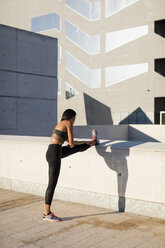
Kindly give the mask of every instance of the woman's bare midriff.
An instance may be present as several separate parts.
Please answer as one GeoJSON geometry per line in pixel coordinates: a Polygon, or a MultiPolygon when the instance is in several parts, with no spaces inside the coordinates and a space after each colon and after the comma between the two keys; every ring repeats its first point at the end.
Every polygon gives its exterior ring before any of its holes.
{"type": "Polygon", "coordinates": [[[54,138],[52,134],[52,137],[50,139],[50,144],[57,144],[62,145],[64,143],[62,142],[58,141],[55,137],[54,138]]]}

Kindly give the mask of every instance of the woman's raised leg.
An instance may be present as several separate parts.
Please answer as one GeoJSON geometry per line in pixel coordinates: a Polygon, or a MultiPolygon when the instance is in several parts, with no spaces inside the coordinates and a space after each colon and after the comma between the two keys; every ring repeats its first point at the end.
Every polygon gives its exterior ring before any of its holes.
{"type": "Polygon", "coordinates": [[[87,144],[76,145],[72,148],[71,148],[68,146],[62,146],[61,154],[61,158],[64,158],[78,152],[82,152],[86,150],[91,147],[90,145],[86,143],[87,144]]]}

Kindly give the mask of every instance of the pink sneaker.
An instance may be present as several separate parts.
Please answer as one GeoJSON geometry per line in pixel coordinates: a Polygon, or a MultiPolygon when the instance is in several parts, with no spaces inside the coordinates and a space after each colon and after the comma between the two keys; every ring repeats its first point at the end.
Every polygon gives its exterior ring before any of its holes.
{"type": "Polygon", "coordinates": [[[95,141],[97,146],[99,143],[99,141],[97,137],[97,133],[96,129],[93,129],[92,132],[92,139],[94,143],[95,141]]]}
{"type": "Polygon", "coordinates": [[[55,214],[51,212],[47,215],[43,214],[43,221],[46,222],[57,222],[62,221],[62,219],[54,215],[55,214]]]}

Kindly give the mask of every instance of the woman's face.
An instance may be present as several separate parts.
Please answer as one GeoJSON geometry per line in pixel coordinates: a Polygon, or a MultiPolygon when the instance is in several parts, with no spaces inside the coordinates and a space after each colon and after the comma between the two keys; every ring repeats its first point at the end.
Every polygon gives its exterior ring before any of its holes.
{"type": "Polygon", "coordinates": [[[71,120],[72,124],[76,123],[75,122],[76,117],[73,117],[71,120]]]}

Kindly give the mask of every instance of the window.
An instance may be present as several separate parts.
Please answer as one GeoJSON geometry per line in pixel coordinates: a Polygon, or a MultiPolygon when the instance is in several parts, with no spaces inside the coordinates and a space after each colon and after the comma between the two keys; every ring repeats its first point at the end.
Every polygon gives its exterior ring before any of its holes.
{"type": "Polygon", "coordinates": [[[148,71],[148,63],[144,63],[142,64],[124,65],[119,66],[115,66],[107,67],[106,70],[106,80],[105,85],[106,87],[120,82],[125,80],[136,76],[148,71]]]}
{"type": "Polygon", "coordinates": [[[77,45],[88,53],[91,54],[96,54],[100,52],[100,35],[96,35],[92,36],[89,35],[72,24],[70,22],[66,21],[66,36],[71,40],[77,45]]]}
{"type": "Polygon", "coordinates": [[[141,37],[147,34],[148,34],[148,26],[146,25],[144,26],[137,27],[121,30],[117,31],[108,33],[106,35],[106,52],[108,52],[123,45],[128,43],[141,37]]]}
{"type": "Polygon", "coordinates": [[[165,111],[165,97],[157,97],[159,98],[155,98],[155,124],[165,124],[165,115],[164,117],[165,113],[164,115],[165,111]]]}
{"type": "Polygon", "coordinates": [[[165,125],[165,111],[160,111],[160,124],[165,125]]]}
{"type": "Polygon", "coordinates": [[[66,69],[71,73],[83,83],[89,87],[92,88],[99,88],[101,84],[101,70],[99,69],[90,69],[74,57],[69,53],[67,51],[66,53],[65,59],[66,63],[66,69]]]}
{"type": "Polygon", "coordinates": [[[65,97],[67,100],[79,94],[71,85],[66,82],[65,85],[65,97]]]}
{"type": "Polygon", "coordinates": [[[138,1],[139,0],[106,0],[106,17],[107,17],[125,8],[134,3],[138,1]]]}
{"type": "Polygon", "coordinates": [[[75,11],[82,16],[86,18],[91,21],[98,20],[100,17],[100,0],[96,0],[91,2],[92,1],[84,0],[66,0],[66,5],[73,9],[75,11]]]}
{"type": "Polygon", "coordinates": [[[159,59],[155,59],[155,71],[161,75],[165,77],[165,58],[157,58],[159,59]]]}
{"type": "Polygon", "coordinates": [[[155,33],[156,33],[164,38],[165,38],[165,19],[163,19],[161,20],[155,21],[155,33]]]}
{"type": "Polygon", "coordinates": [[[47,30],[52,29],[58,29],[56,30],[60,31],[60,16],[56,13],[50,13],[52,14],[48,14],[32,18],[31,29],[34,32],[38,32],[47,30]]]}

